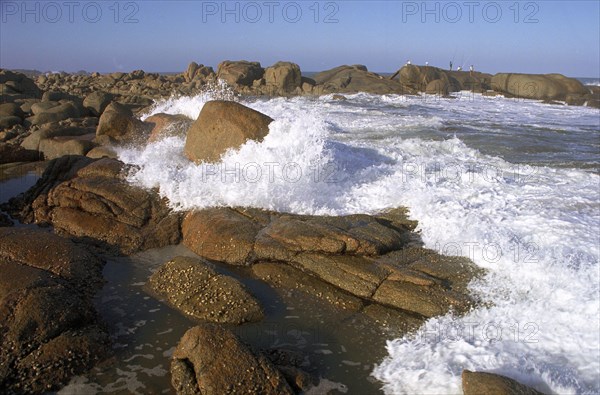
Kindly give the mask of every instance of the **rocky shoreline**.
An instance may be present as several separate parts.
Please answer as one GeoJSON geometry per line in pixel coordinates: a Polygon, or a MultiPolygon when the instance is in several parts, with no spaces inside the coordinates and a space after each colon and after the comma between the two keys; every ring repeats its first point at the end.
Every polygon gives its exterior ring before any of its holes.
{"type": "MultiPolygon", "coordinates": [[[[190,328],[181,339],[172,357],[171,378],[175,393],[302,393],[318,385],[319,379],[302,362],[304,357],[284,349],[258,351],[240,341],[226,325],[240,325],[268,318],[260,301],[239,281],[214,269],[214,264],[243,268],[247,277],[267,284],[283,298],[308,297],[337,311],[369,317],[376,326],[404,334],[416,330],[427,318],[448,313],[462,314],[478,304],[468,293],[467,283],[485,273],[466,258],[444,256],[423,247],[413,222],[402,207],[375,215],[352,215],[335,217],[300,215],[237,207],[175,212],[157,192],[132,185],[126,181],[128,166],[116,158],[112,147],[124,144],[145,144],[175,133],[186,133],[185,155],[194,162],[217,160],[226,149],[238,147],[249,139],[260,141],[267,133],[271,118],[231,101],[208,102],[197,120],[160,113],[143,121],[136,116],[159,99],[179,95],[193,95],[205,89],[223,88],[221,80],[229,87],[220,91],[223,99],[233,99],[237,95],[313,95],[364,92],[383,94],[418,94],[422,92],[444,96],[462,90],[527,97],[513,90],[513,85],[536,84],[530,98],[565,101],[572,104],[596,105],[599,99],[577,81],[556,75],[537,76],[450,72],[430,67],[406,65],[390,79],[370,72],[363,66],[343,66],[305,78],[294,63],[280,62],[265,69],[255,62],[222,62],[216,73],[212,68],[192,63],[183,74],[167,76],[142,72],[82,75],[40,75],[35,81],[15,72],[0,70],[0,165],[25,169],[32,167],[25,162],[43,161],[44,173],[32,188],[1,205],[0,219],[0,308],[6,318],[0,325],[0,391],[8,393],[39,393],[58,389],[112,355],[110,337],[91,301],[102,285],[102,268],[107,256],[126,255],[182,243],[198,257],[173,257],[147,280],[146,291],[191,319],[190,328]]],[[[464,371],[463,388],[466,394],[494,389],[501,393],[536,393],[509,379],[490,374],[464,371]]]]}

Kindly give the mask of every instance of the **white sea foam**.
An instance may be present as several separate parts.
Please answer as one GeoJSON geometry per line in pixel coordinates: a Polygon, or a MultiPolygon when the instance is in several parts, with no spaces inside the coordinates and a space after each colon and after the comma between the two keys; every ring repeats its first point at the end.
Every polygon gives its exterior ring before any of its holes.
{"type": "MultiPolygon", "coordinates": [[[[583,108],[555,108],[532,102],[516,102],[501,98],[424,101],[418,98],[360,95],[350,96],[348,102],[306,98],[259,100],[244,103],[275,118],[268,135],[262,143],[250,142],[225,154],[220,163],[193,165],[182,155],[183,139],[172,137],[136,150],[122,150],[121,159],[138,167],[129,177],[130,181],[149,188],[157,187],[176,209],[217,206],[249,206],[301,213],[326,214],[371,213],[404,204],[418,222],[425,245],[447,254],[468,256],[489,273],[471,286],[473,294],[488,304],[463,317],[445,316],[429,320],[417,334],[388,342],[389,356],[373,371],[388,393],[460,393],[460,376],[462,369],[481,370],[505,374],[544,391],[562,393],[595,393],[599,391],[599,285],[600,176],[580,170],[530,166],[508,162],[499,157],[483,154],[452,135],[439,138],[449,115],[467,121],[476,118],[481,129],[499,126],[507,130],[528,125],[556,126],[563,133],[577,132],[579,127],[599,133],[591,112],[583,108]]],[[[155,110],[196,115],[207,98],[198,97],[159,103],[155,110]]],[[[496,141],[500,153],[503,141],[496,141]]]]}

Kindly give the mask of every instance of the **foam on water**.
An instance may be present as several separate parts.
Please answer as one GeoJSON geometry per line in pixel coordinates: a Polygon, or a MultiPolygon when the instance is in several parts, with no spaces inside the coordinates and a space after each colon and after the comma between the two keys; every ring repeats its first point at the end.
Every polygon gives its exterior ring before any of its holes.
{"type": "MultiPolygon", "coordinates": [[[[220,163],[193,165],[182,154],[184,139],[171,137],[139,149],[122,150],[119,158],[138,167],[129,176],[130,181],[149,188],[158,187],[176,209],[218,206],[249,206],[301,213],[324,214],[372,213],[402,205],[410,208],[411,216],[417,220],[425,245],[446,254],[467,256],[489,273],[471,285],[471,291],[485,305],[460,318],[451,314],[429,320],[418,333],[388,342],[389,355],[373,372],[388,393],[460,393],[460,374],[464,368],[505,374],[544,391],[562,393],[595,393],[600,391],[599,332],[599,285],[600,176],[578,169],[533,166],[511,163],[496,155],[487,155],[450,135],[439,139],[440,131],[448,124],[447,113],[466,121],[481,117],[481,129],[494,119],[500,128],[511,129],[511,124],[554,125],[569,134],[568,126],[599,132],[589,109],[543,107],[535,102],[514,102],[499,97],[468,103],[443,99],[428,103],[413,97],[354,95],[346,102],[323,99],[295,98],[250,101],[243,103],[275,118],[268,135],[262,143],[250,142],[225,154],[220,163]]],[[[197,114],[207,98],[199,97],[159,103],[154,112],[197,114]]]]}

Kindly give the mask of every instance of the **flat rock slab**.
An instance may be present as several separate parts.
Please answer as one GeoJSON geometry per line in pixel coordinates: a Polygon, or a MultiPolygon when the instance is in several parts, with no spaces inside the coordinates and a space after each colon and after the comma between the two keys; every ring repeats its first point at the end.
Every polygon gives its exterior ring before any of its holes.
{"type": "Polygon", "coordinates": [[[84,373],[110,354],[110,343],[108,335],[99,322],[91,299],[102,284],[102,262],[92,254],[68,240],[40,229],[14,228],[0,228],[0,310],[0,377],[0,393],[39,393],[55,390],[66,384],[73,376],[84,373]]]}
{"type": "Polygon", "coordinates": [[[378,215],[353,215],[334,217],[285,214],[255,209],[215,208],[188,213],[183,222],[183,243],[197,254],[208,259],[235,265],[253,265],[253,274],[278,288],[298,289],[294,282],[303,283],[305,289],[323,295],[324,300],[344,308],[355,309],[361,304],[374,303],[426,317],[444,314],[452,309],[458,312],[465,312],[474,304],[468,295],[467,284],[483,272],[469,260],[461,257],[445,257],[415,244],[414,221],[408,220],[406,210],[398,209],[378,215]]]}
{"type": "Polygon", "coordinates": [[[192,328],[185,333],[174,353],[171,366],[172,384],[178,394],[191,394],[214,395],[241,393],[272,395],[287,394],[294,393],[283,376],[263,354],[255,354],[247,347],[231,332],[219,326],[212,324],[204,324],[192,328]]]}
{"type": "Polygon", "coordinates": [[[164,265],[150,277],[148,285],[158,295],[164,298],[177,309],[192,318],[209,322],[239,324],[246,322],[260,321],[264,315],[259,303],[245,288],[239,281],[231,277],[217,273],[201,260],[187,257],[176,257],[164,265]]]}

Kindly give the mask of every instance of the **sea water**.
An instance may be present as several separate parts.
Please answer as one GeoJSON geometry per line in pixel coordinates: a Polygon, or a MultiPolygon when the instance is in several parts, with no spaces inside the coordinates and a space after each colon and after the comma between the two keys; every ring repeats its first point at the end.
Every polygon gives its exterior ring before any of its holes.
{"type": "MultiPolygon", "coordinates": [[[[469,287],[481,306],[464,316],[447,315],[429,320],[418,332],[402,338],[388,339],[387,354],[372,371],[386,393],[460,393],[460,375],[463,369],[501,373],[546,392],[587,394],[600,392],[599,276],[600,238],[600,115],[597,109],[543,104],[533,101],[458,92],[454,100],[438,97],[355,94],[338,101],[331,96],[240,100],[243,104],[273,117],[269,133],[262,142],[251,141],[223,155],[219,163],[192,164],[183,156],[184,136],[167,138],[144,147],[124,149],[119,154],[121,160],[134,165],[128,180],[146,188],[157,188],[175,210],[222,206],[246,206],[298,213],[334,215],[377,212],[400,206],[408,207],[426,246],[446,254],[467,256],[488,273],[469,287]]],[[[185,114],[194,120],[211,94],[160,101],[150,113],[185,114]]]]}

